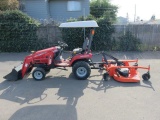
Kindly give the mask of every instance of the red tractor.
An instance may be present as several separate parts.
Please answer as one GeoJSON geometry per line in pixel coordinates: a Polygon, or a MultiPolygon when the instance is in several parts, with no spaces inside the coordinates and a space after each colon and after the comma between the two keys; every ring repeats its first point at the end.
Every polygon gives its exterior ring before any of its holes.
{"type": "Polygon", "coordinates": [[[62,67],[63,68],[68,67],[72,67],[72,71],[74,75],[77,79],[83,80],[88,78],[89,77],[91,72],[90,63],[90,59],[92,58],[92,54],[90,49],[94,33],[94,28],[98,26],[96,22],[97,21],[80,21],[78,22],[73,22],[63,23],[59,26],[62,27],[78,27],[83,28],[87,27],[91,28],[90,33],[89,39],[87,38],[84,40],[83,47],[74,49],[71,55],[71,58],[65,59],[63,59],[62,54],[64,48],[68,46],[66,43],[61,42],[60,41],[58,46],[56,46],[49,48],[37,51],[25,57],[24,62],[20,65],[14,68],[11,73],[10,73],[4,77],[5,79],[10,80],[17,80],[22,79],[30,73],[34,67],[36,67],[35,68],[32,73],[33,78],[36,80],[42,80],[45,78],[46,74],[50,72],[50,70],[58,67],[62,67]]]}

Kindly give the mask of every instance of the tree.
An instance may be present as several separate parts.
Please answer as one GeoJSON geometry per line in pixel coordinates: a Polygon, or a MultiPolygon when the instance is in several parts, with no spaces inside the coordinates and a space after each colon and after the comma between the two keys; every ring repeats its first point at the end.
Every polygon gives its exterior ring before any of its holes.
{"type": "Polygon", "coordinates": [[[155,15],[152,15],[152,16],[150,20],[155,20],[155,15]]]}
{"type": "Polygon", "coordinates": [[[19,2],[16,0],[0,0],[0,11],[11,10],[13,10],[18,9],[19,5],[19,2]]]}
{"type": "Polygon", "coordinates": [[[118,8],[117,6],[113,5],[108,1],[110,0],[91,0],[90,7],[90,14],[94,16],[96,18],[98,18],[105,17],[108,21],[113,22],[116,20],[116,15],[118,8]]]}

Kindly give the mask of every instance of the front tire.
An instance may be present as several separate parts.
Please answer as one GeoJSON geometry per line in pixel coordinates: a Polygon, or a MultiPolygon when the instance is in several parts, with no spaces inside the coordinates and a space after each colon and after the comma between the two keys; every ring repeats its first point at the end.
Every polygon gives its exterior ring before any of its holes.
{"type": "Polygon", "coordinates": [[[40,81],[44,79],[46,74],[44,69],[42,68],[37,68],[33,71],[32,76],[36,81],[40,81]]]}
{"type": "Polygon", "coordinates": [[[79,80],[83,80],[87,79],[90,75],[91,71],[91,69],[88,63],[84,61],[80,61],[76,62],[73,66],[72,71],[75,77],[79,80]]]}

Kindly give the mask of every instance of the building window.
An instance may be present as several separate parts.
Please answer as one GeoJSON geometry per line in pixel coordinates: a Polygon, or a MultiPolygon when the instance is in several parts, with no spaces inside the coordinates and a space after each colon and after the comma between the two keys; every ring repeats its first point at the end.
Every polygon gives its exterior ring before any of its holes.
{"type": "Polygon", "coordinates": [[[81,11],[81,2],[79,1],[68,1],[67,6],[67,11],[81,11]]]}

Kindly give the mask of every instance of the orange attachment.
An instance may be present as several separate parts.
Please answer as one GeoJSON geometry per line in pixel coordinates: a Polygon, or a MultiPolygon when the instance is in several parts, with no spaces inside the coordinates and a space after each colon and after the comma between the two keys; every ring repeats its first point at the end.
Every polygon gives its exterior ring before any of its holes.
{"type": "MultiPolygon", "coordinates": [[[[146,67],[138,66],[131,66],[130,67],[129,62],[133,62],[137,63],[138,62],[138,58],[137,60],[119,60],[124,63],[124,67],[123,65],[121,66],[117,66],[117,64],[113,64],[110,62],[114,62],[112,60],[108,60],[108,64],[104,64],[104,67],[106,71],[109,75],[109,76],[114,78],[116,81],[123,82],[140,82],[140,76],[138,71],[136,70],[139,69],[145,69],[149,71],[150,71],[150,66],[146,67]],[[120,75],[117,71],[117,69],[124,69],[124,68],[128,69],[129,72],[127,77],[120,75]]],[[[101,60],[104,62],[104,59],[101,60]]]]}
{"type": "Polygon", "coordinates": [[[118,81],[121,82],[128,82],[126,83],[133,82],[131,83],[136,82],[140,82],[140,77],[138,72],[137,74],[131,75],[131,74],[127,77],[119,76],[115,74],[114,74],[113,78],[118,81]]]}

